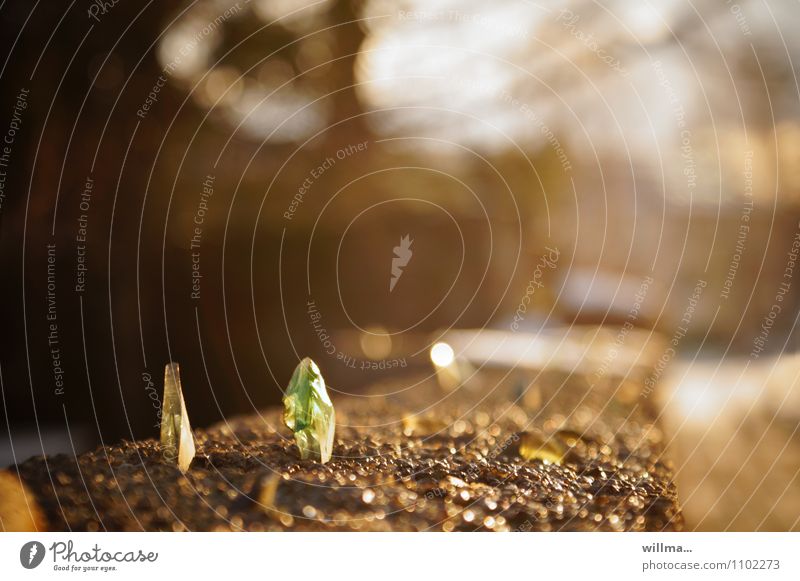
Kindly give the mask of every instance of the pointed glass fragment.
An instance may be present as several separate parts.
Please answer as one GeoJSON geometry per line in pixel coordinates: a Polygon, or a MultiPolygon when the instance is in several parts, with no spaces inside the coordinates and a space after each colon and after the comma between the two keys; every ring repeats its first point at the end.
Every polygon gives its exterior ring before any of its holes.
{"type": "Polygon", "coordinates": [[[302,459],[316,459],[325,464],[331,459],[335,427],[335,412],[327,392],[324,380],[317,365],[309,358],[304,358],[295,370],[283,398],[283,402],[285,406],[284,421],[287,427],[292,430],[302,459]]]}
{"type": "Polygon", "coordinates": [[[195,455],[195,446],[190,424],[182,392],[179,364],[173,362],[166,365],[165,370],[163,403],[160,440],[165,458],[171,462],[176,462],[180,470],[186,473],[195,455]]]}

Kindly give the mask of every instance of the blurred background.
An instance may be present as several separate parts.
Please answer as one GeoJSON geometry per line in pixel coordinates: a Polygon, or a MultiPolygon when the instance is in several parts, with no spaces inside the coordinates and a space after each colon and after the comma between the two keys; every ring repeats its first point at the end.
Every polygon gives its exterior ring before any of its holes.
{"type": "Polygon", "coordinates": [[[299,357],[313,356],[337,397],[378,385],[397,391],[431,370],[430,347],[449,329],[489,329],[526,337],[577,329],[603,330],[614,353],[627,349],[650,374],[641,395],[658,397],[689,529],[796,530],[800,526],[798,350],[800,178],[800,88],[797,77],[800,13],[790,0],[496,2],[383,0],[197,0],[193,2],[0,2],[0,139],[0,250],[2,311],[0,466],[37,454],[82,451],[104,442],[155,436],[164,363],[180,361],[188,407],[195,428],[276,403],[299,357]],[[630,326],[644,334],[617,334],[630,326]]]}

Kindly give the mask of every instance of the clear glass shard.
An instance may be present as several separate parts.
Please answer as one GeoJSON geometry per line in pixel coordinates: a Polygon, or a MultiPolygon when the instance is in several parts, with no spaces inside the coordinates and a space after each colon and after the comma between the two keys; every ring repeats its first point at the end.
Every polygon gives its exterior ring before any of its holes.
{"type": "Polygon", "coordinates": [[[284,421],[287,427],[293,431],[301,459],[317,459],[323,464],[331,459],[335,427],[335,414],[332,402],[328,396],[324,380],[318,367],[310,358],[304,358],[295,370],[283,398],[285,408],[284,421]]]}
{"type": "Polygon", "coordinates": [[[182,391],[179,364],[173,362],[166,365],[165,370],[164,389],[160,440],[163,450],[164,457],[170,462],[176,462],[182,473],[187,471],[195,455],[195,445],[182,391]]]}

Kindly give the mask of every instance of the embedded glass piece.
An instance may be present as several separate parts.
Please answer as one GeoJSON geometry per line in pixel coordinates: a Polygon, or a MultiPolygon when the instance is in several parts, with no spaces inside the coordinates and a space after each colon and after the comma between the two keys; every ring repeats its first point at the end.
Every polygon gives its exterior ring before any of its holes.
{"type": "Polygon", "coordinates": [[[179,363],[170,362],[165,368],[164,391],[160,439],[165,459],[171,462],[176,462],[182,473],[187,471],[195,455],[195,444],[182,392],[179,363]]]}
{"type": "Polygon", "coordinates": [[[317,365],[309,358],[304,358],[295,370],[282,400],[285,406],[284,421],[287,427],[293,431],[301,459],[317,459],[323,464],[331,459],[335,427],[335,412],[327,392],[324,380],[317,365]]]}
{"type": "Polygon", "coordinates": [[[565,454],[565,449],[560,443],[553,438],[545,438],[533,432],[527,432],[522,434],[519,446],[519,453],[522,458],[529,461],[535,460],[546,461],[555,464],[561,464],[565,454]]]}

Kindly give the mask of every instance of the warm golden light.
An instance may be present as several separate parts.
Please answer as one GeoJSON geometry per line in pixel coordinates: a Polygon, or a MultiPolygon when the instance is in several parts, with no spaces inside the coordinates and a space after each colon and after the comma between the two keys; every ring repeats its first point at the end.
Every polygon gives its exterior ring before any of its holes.
{"type": "Polygon", "coordinates": [[[366,357],[372,360],[380,360],[390,356],[392,349],[392,339],[385,328],[381,327],[370,327],[363,332],[360,337],[360,343],[362,351],[366,357]]]}
{"type": "Polygon", "coordinates": [[[446,343],[440,342],[433,345],[430,352],[430,356],[433,363],[438,367],[446,367],[452,364],[455,358],[455,354],[453,348],[446,343]]]}

